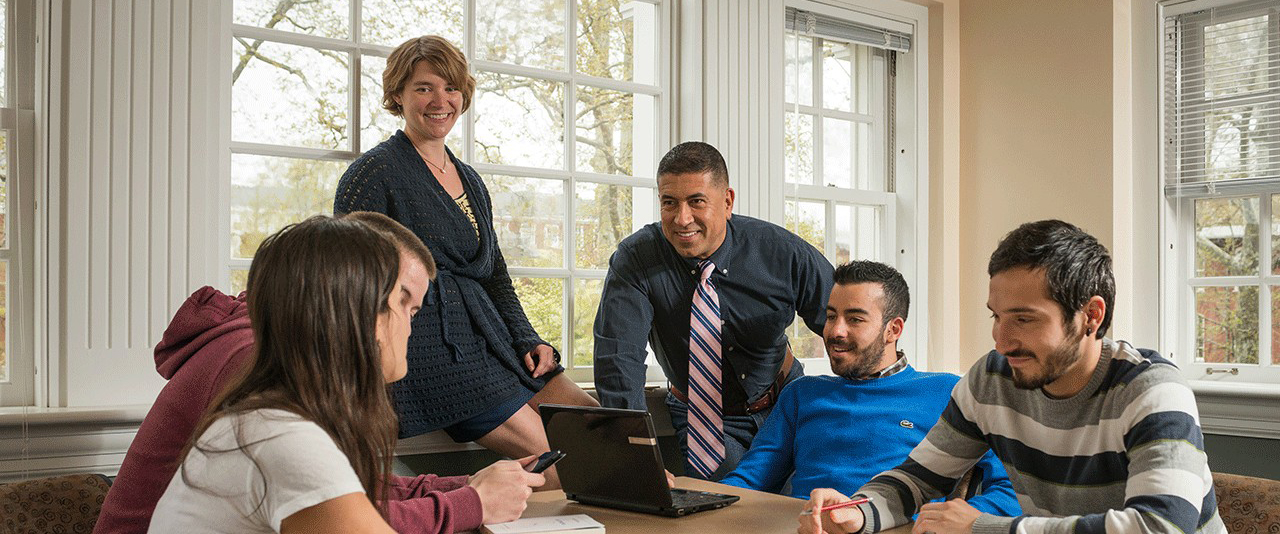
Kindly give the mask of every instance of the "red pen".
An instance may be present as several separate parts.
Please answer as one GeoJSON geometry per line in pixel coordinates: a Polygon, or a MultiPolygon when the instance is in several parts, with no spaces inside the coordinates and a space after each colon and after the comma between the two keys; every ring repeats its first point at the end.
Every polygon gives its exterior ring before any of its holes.
{"type": "MultiPolygon", "coordinates": [[[[831,510],[853,506],[869,502],[869,498],[864,497],[822,507],[818,511],[819,513],[831,510]]],[[[814,512],[813,508],[805,511],[800,515],[812,515],[814,512]]]]}

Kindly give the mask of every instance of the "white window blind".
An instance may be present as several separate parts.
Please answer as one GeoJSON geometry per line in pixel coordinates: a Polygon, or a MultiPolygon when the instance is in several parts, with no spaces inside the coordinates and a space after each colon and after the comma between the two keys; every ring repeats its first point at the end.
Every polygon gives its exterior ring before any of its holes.
{"type": "Polygon", "coordinates": [[[1250,193],[1280,183],[1280,3],[1275,0],[1258,0],[1167,16],[1164,25],[1165,122],[1165,194],[1182,196],[1212,193],[1250,193]]]}
{"type": "Polygon", "coordinates": [[[786,29],[793,32],[809,34],[847,42],[851,44],[858,44],[902,52],[909,52],[911,45],[911,34],[882,27],[878,25],[870,25],[787,6],[785,16],[786,29]]]}

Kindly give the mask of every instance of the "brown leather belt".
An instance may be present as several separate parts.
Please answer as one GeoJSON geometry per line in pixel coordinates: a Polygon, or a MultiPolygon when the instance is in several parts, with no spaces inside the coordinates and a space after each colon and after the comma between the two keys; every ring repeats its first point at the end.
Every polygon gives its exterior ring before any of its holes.
{"type": "MultiPolygon", "coordinates": [[[[724,415],[734,415],[738,416],[754,414],[769,409],[776,401],[795,361],[790,345],[788,344],[784,358],[774,381],[760,398],[753,402],[722,407],[724,415]]],[[[676,399],[685,404],[689,403],[687,396],[672,384],[668,384],[669,390],[676,399]]]]}

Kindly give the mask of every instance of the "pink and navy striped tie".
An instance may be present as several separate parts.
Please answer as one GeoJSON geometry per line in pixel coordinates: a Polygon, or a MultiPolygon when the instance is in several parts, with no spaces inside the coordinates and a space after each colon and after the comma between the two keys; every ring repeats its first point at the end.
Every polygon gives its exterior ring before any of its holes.
{"type": "Polygon", "coordinates": [[[709,478],[724,460],[724,442],[722,418],[722,396],[721,312],[717,293],[709,278],[716,266],[710,261],[705,259],[699,266],[700,273],[699,281],[694,292],[691,314],[688,397],[688,432],[687,445],[689,462],[703,478],[709,478]]]}

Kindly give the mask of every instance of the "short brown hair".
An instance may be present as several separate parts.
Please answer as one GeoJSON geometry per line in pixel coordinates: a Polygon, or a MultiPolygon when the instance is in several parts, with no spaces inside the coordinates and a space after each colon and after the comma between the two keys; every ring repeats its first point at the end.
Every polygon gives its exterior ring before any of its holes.
{"type": "Polygon", "coordinates": [[[403,108],[394,98],[403,91],[410,78],[418,61],[426,61],[435,72],[459,90],[463,95],[462,113],[469,109],[474,93],[476,82],[469,72],[467,60],[462,52],[450,42],[442,37],[434,35],[428,35],[410,39],[397,47],[388,57],[383,75],[383,107],[396,117],[402,116],[403,108]]]}
{"type": "Polygon", "coordinates": [[[376,231],[385,234],[396,246],[400,251],[409,253],[419,259],[424,266],[429,277],[434,280],[437,274],[437,268],[432,255],[429,250],[417,235],[396,221],[381,213],[365,211],[357,211],[338,216],[340,219],[351,220],[361,223],[376,231]]]}

